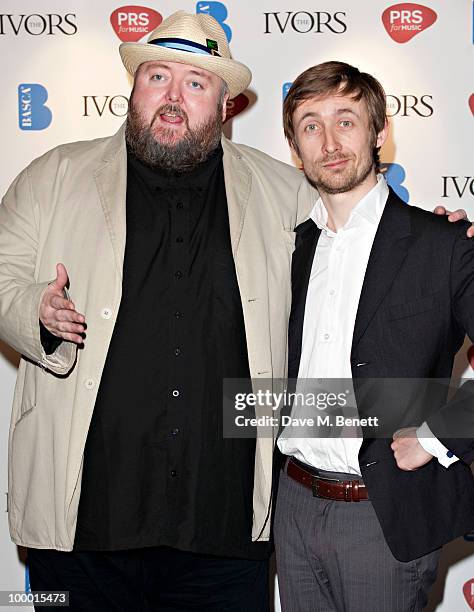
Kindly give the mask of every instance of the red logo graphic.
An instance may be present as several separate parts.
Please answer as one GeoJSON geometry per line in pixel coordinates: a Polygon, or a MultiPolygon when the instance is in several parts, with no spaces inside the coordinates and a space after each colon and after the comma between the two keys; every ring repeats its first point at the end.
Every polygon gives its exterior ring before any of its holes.
{"type": "Polygon", "coordinates": [[[147,7],[130,5],[121,7],[113,11],[110,17],[111,24],[116,34],[122,42],[136,42],[152,31],[161,24],[163,19],[161,14],[154,10],[147,7]]]}
{"type": "Polygon", "coordinates": [[[472,369],[474,370],[474,345],[472,345],[468,350],[467,355],[468,361],[472,369]]]}
{"type": "Polygon", "coordinates": [[[409,3],[400,3],[387,8],[382,15],[382,21],[385,28],[390,37],[397,43],[406,43],[415,36],[435,23],[437,16],[436,12],[429,8],[419,4],[409,3]]]}
{"type": "Polygon", "coordinates": [[[247,107],[249,103],[249,99],[242,93],[232,99],[227,101],[226,110],[227,111],[226,118],[224,123],[231,119],[243,111],[247,107]]]}
{"type": "Polygon", "coordinates": [[[474,92],[469,98],[469,106],[472,114],[474,115],[474,92]]]}
{"type": "Polygon", "coordinates": [[[469,580],[464,584],[463,588],[463,592],[467,603],[474,612],[474,578],[469,580]]]}

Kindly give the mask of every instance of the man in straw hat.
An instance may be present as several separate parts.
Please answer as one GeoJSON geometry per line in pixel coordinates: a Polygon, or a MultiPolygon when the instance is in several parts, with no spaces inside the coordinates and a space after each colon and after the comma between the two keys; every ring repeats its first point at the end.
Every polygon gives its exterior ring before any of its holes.
{"type": "Polygon", "coordinates": [[[179,11],[163,21],[145,43],[123,43],[119,53],[134,80],[127,123],[112,137],[60,146],[34,161],[12,184],[0,208],[0,335],[22,355],[14,401],[9,450],[10,471],[9,516],[12,541],[27,547],[32,590],[69,591],[73,610],[267,610],[268,603],[269,524],[273,439],[225,439],[222,434],[222,386],[224,378],[284,378],[286,367],[287,322],[290,305],[290,266],[295,224],[308,213],[314,192],[298,171],[248,147],[235,145],[221,136],[227,100],[245,90],[251,79],[249,68],[231,58],[225,34],[213,17],[179,11]]]}
{"type": "Polygon", "coordinates": [[[231,143],[221,135],[227,100],[247,88],[251,71],[231,58],[224,31],[211,16],[177,12],[162,22],[145,44],[124,43],[120,54],[134,81],[127,123],[112,137],[60,146],[34,161],[12,184],[0,208],[0,336],[22,354],[14,400],[9,449],[9,517],[12,540],[27,547],[32,589],[69,592],[73,610],[266,610],[268,605],[268,546],[273,444],[272,437],[254,440],[222,438],[222,382],[225,377],[259,380],[286,376],[287,324],[290,306],[290,267],[295,225],[307,215],[316,194],[298,171],[252,149],[231,143]]]}

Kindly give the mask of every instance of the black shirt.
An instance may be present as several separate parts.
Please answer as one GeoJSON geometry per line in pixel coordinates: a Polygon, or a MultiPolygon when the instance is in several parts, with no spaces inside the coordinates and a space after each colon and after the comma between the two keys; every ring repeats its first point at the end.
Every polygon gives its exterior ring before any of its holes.
{"type": "Polygon", "coordinates": [[[255,440],[222,438],[222,378],[250,378],[243,315],[231,247],[221,146],[204,163],[188,174],[174,175],[151,170],[129,154],[126,211],[127,233],[123,275],[123,295],[95,406],[85,450],[82,485],[75,545],[75,550],[115,550],[163,545],[200,553],[249,558],[266,558],[270,549],[266,543],[251,543],[253,475],[255,454],[255,440]]]}

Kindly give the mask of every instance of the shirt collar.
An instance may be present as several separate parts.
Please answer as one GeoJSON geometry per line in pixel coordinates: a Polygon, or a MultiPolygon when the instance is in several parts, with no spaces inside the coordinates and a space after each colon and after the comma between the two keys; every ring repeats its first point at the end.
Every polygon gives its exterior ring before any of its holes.
{"type": "MultiPolygon", "coordinates": [[[[377,183],[358,203],[351,212],[348,221],[341,229],[344,230],[353,227],[359,227],[365,223],[378,227],[388,196],[389,190],[386,181],[382,174],[377,174],[377,183]]],[[[329,236],[335,236],[337,233],[327,227],[328,214],[320,196],[315,204],[310,214],[310,218],[315,222],[317,226],[329,236]]]]}

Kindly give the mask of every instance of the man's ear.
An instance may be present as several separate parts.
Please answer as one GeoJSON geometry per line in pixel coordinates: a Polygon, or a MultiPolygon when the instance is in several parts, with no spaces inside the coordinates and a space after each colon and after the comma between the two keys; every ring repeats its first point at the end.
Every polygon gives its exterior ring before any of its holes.
{"type": "Polygon", "coordinates": [[[227,113],[227,102],[229,98],[229,93],[226,93],[224,96],[222,104],[222,123],[224,123],[227,113]]]}
{"type": "Polygon", "coordinates": [[[388,136],[389,132],[389,126],[387,118],[386,117],[383,129],[377,134],[376,142],[375,147],[378,148],[382,147],[386,140],[388,136]]]}

